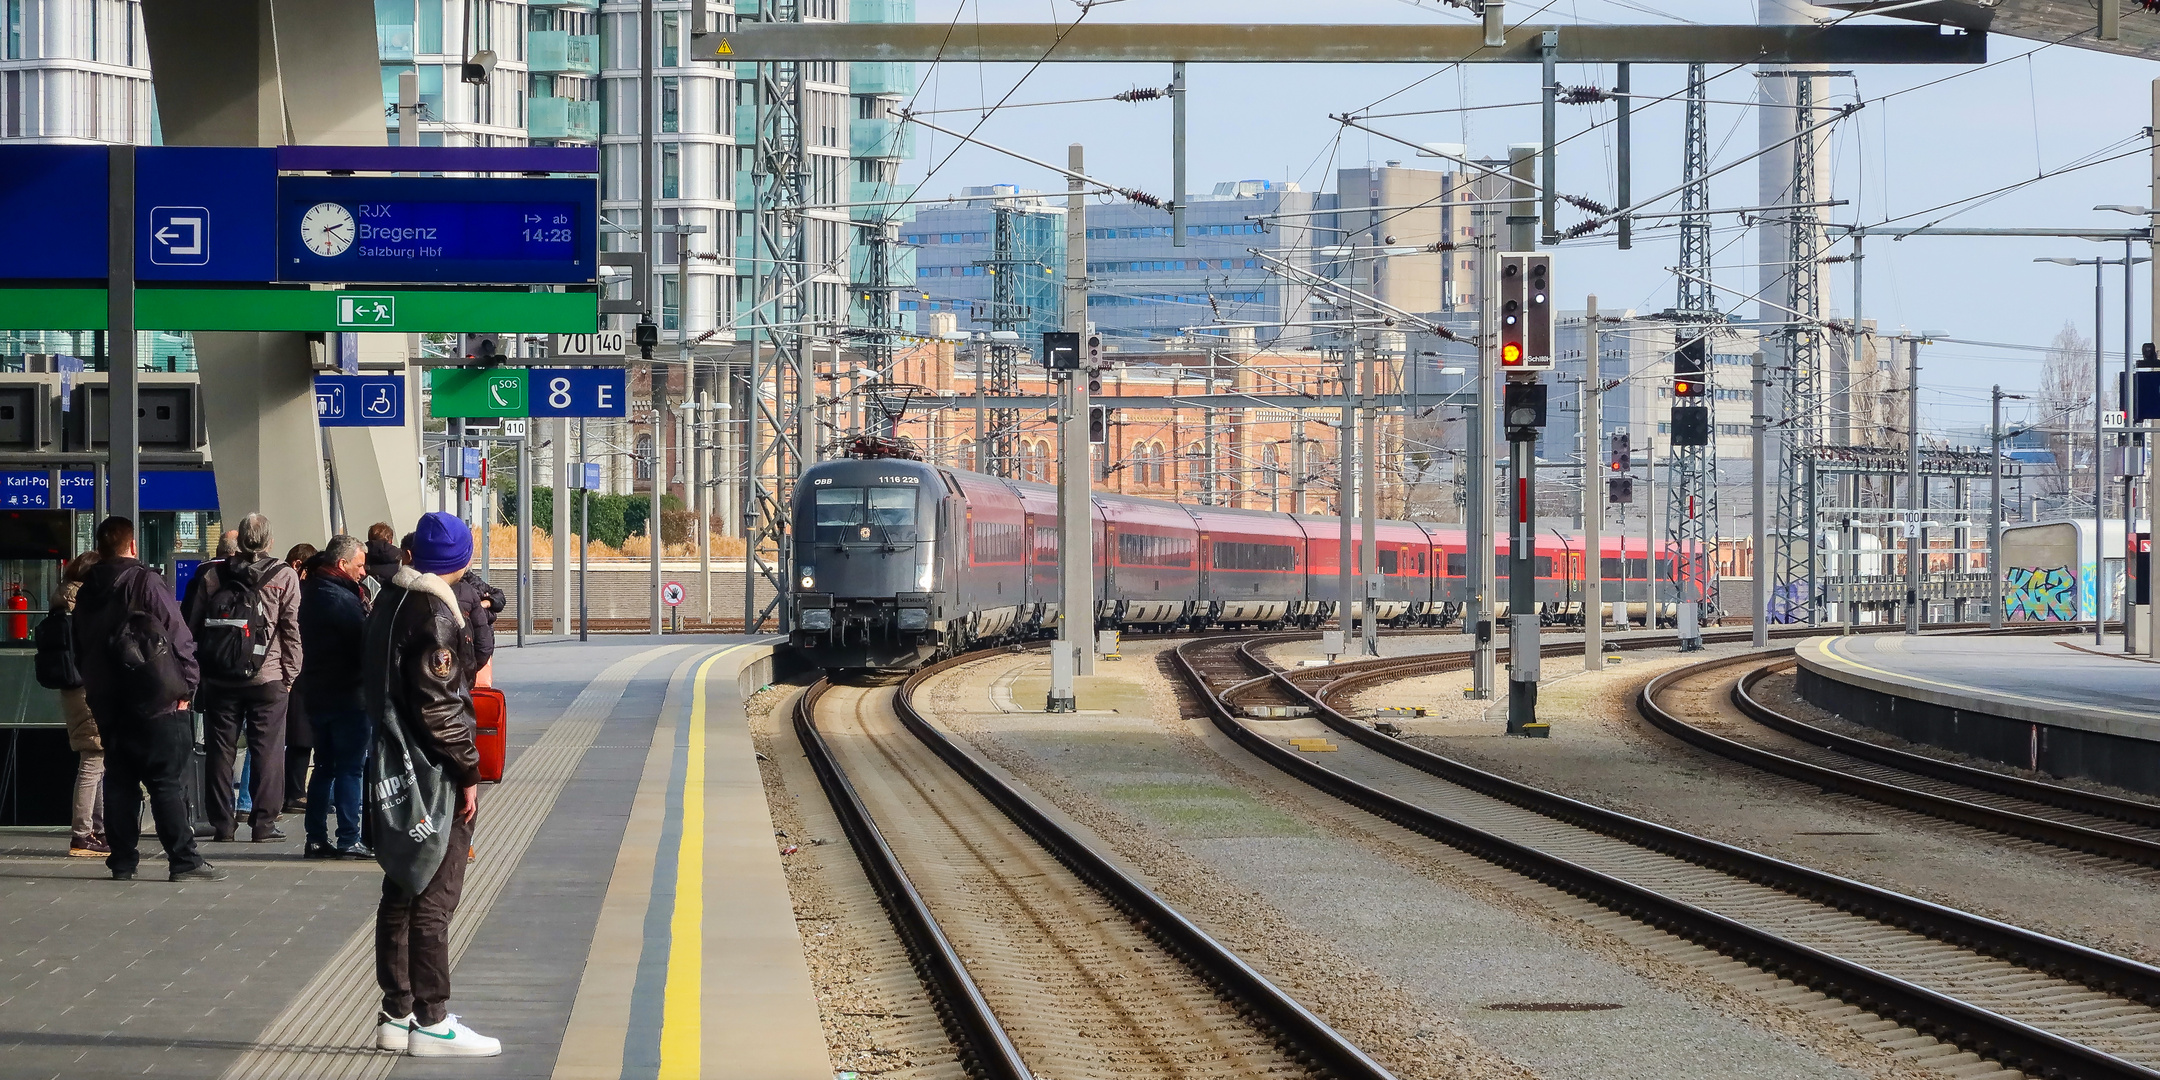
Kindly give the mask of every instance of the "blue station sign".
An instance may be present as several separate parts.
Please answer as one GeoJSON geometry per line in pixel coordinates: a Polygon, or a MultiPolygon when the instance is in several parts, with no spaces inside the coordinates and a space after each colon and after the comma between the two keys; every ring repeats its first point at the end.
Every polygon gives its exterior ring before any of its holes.
{"type": "Polygon", "coordinates": [[[622,368],[532,368],[527,377],[528,416],[535,418],[598,418],[627,416],[627,371],[622,368]]]}
{"type": "MultiPolygon", "coordinates": [[[[597,281],[598,190],[591,176],[535,178],[297,175],[295,171],[335,167],[405,171],[587,169],[596,165],[553,148],[136,147],[136,278],[148,282],[333,282],[363,284],[590,284],[597,281]]],[[[109,148],[103,145],[0,145],[0,251],[34,254],[0,261],[0,280],[95,280],[108,276],[109,148]]]]}
{"type": "MultiPolygon", "coordinates": [[[[140,474],[139,489],[143,511],[212,511],[220,509],[214,472],[207,470],[146,470],[140,474]]],[[[49,509],[49,473],[45,471],[0,471],[0,509],[49,509]]],[[[94,472],[70,470],[62,473],[61,509],[94,511],[94,472]]]]}
{"type": "Polygon", "coordinates": [[[597,190],[594,181],[573,179],[477,179],[306,176],[282,178],[278,188],[278,280],[295,282],[585,284],[597,281],[597,190]]]}
{"type": "Polygon", "coordinates": [[[405,379],[392,375],[339,375],[316,377],[314,383],[318,424],[323,427],[403,427],[405,420],[405,379]]]}

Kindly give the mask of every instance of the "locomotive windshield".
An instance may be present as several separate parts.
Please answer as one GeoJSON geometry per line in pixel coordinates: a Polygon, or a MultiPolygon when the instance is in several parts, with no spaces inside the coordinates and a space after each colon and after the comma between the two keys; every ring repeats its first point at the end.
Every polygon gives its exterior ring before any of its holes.
{"type": "Polygon", "coordinates": [[[918,489],[913,487],[821,487],[814,490],[813,543],[911,543],[917,539],[918,489]]]}

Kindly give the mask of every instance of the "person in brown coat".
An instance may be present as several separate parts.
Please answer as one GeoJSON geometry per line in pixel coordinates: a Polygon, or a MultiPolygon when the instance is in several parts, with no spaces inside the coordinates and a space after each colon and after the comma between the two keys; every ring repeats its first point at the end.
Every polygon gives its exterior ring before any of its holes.
{"type": "MultiPolygon", "coordinates": [[[[105,770],[104,750],[97,724],[90,710],[85,687],[59,690],[70,748],[80,756],[73,801],[70,856],[103,858],[111,852],[105,836],[103,782],[105,770]]],[[[54,610],[73,612],[82,583],[99,558],[95,551],[80,554],[67,564],[54,610]]]]}
{"type": "Polygon", "coordinates": [[[237,554],[201,567],[191,585],[185,611],[202,664],[201,693],[205,716],[206,769],[205,803],[216,841],[233,841],[238,827],[234,781],[236,751],[244,738],[249,760],[252,840],[260,843],[286,839],[276,824],[285,798],[286,712],[291,690],[299,674],[302,656],[299,629],[300,582],[296,571],[268,553],[273,540],[269,520],[261,514],[249,514],[236,531],[237,554]],[[251,618],[214,617],[213,610],[229,587],[253,589],[263,638],[251,641],[253,672],[227,665],[224,671],[208,660],[221,654],[214,644],[221,635],[232,640],[251,618]]]}

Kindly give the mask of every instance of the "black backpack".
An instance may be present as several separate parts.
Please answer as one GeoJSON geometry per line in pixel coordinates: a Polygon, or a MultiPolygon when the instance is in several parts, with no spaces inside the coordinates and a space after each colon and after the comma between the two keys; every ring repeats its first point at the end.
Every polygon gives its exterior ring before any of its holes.
{"type": "Polygon", "coordinates": [[[39,686],[55,690],[78,689],[84,684],[76,661],[73,638],[73,612],[56,605],[32,632],[35,649],[34,672],[39,686]]]}
{"type": "MultiPolygon", "coordinates": [[[[111,609],[99,623],[110,626],[104,646],[113,663],[122,706],[142,716],[157,716],[171,709],[173,704],[191,692],[169,641],[156,619],[144,612],[126,610],[122,604],[120,580],[116,579],[108,604],[111,609]]],[[[154,573],[146,567],[136,567],[129,573],[154,573]]]]}
{"type": "Polygon", "coordinates": [[[192,626],[195,637],[197,660],[204,678],[233,682],[252,681],[265,660],[271,627],[262,609],[262,586],[281,564],[276,560],[267,558],[252,564],[237,556],[217,563],[216,587],[200,598],[192,626]]]}

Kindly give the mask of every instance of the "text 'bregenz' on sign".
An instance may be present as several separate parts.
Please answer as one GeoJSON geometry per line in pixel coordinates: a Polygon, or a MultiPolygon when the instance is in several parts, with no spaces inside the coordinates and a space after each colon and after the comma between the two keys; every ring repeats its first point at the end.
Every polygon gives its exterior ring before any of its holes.
{"type": "Polygon", "coordinates": [[[282,178],[278,186],[279,280],[315,282],[393,282],[589,284],[597,280],[597,210],[595,184],[585,179],[468,180],[444,178],[303,176],[282,178]]]}

